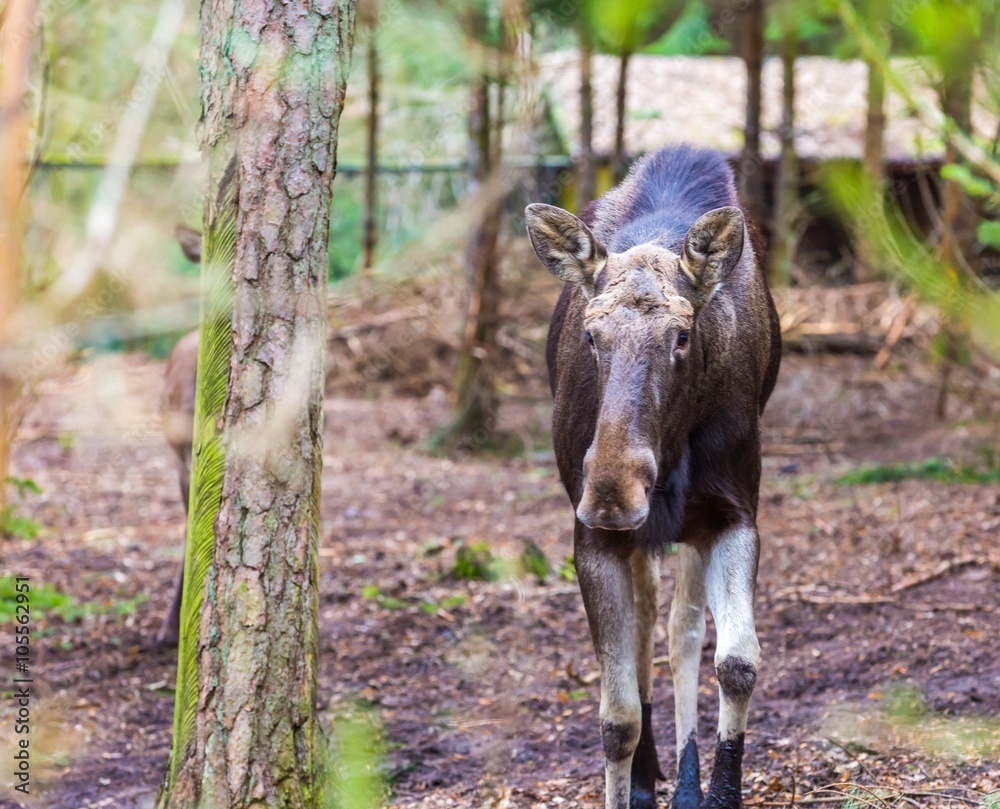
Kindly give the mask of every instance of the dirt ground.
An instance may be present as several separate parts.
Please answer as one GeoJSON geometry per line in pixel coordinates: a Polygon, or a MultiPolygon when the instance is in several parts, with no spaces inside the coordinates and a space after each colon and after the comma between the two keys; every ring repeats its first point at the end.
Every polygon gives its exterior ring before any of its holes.
{"type": "MultiPolygon", "coordinates": [[[[934,371],[914,360],[875,374],[866,358],[788,355],[766,416],[764,476],[759,519],[763,545],[757,616],[764,656],[747,736],[746,805],[801,806],[833,793],[806,793],[829,784],[855,782],[912,806],[980,806],[982,793],[1000,790],[1000,550],[1000,487],[919,480],[842,487],[836,479],[864,462],[916,461],[940,455],[972,462],[993,437],[970,405],[955,399],[952,421],[941,427],[933,419],[934,371]]],[[[530,576],[490,582],[456,580],[449,574],[458,546],[483,541],[510,560],[534,542],[557,571],[571,551],[572,516],[545,442],[552,411],[541,384],[507,401],[502,423],[531,449],[514,457],[433,458],[421,446],[449,412],[442,389],[403,398],[384,385],[361,398],[333,391],[327,400],[321,562],[320,705],[330,723],[362,702],[372,707],[382,725],[392,807],[597,807],[603,787],[593,655],[577,587],[554,572],[543,584],[530,576]]],[[[152,639],[170,598],[181,551],[183,515],[172,456],[156,428],[155,409],[163,364],[135,355],[94,358],[45,383],[20,435],[12,474],[35,480],[44,492],[27,496],[21,510],[44,525],[39,539],[6,541],[1,571],[52,585],[95,609],[77,620],[44,619],[36,623],[33,794],[26,807],[149,807],[167,762],[173,710],[174,654],[153,648],[152,639]],[[113,606],[138,598],[119,615],[113,606]]],[[[654,722],[664,772],[674,770],[671,685],[665,660],[658,657],[654,722]]],[[[703,657],[700,741],[706,783],[717,709],[710,631],[703,657]]],[[[672,589],[674,556],[664,563],[663,614],[672,589]]],[[[666,656],[665,620],[661,622],[656,654],[666,656]]],[[[661,805],[668,805],[672,784],[662,783],[661,805]]]]}

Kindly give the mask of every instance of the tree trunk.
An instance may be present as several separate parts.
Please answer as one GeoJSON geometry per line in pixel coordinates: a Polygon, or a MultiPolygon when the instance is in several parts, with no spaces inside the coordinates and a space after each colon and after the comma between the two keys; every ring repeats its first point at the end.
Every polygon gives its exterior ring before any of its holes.
{"type": "MultiPolygon", "coordinates": [[[[464,258],[467,292],[466,312],[458,361],[456,389],[456,406],[454,420],[441,437],[446,447],[482,448],[491,442],[498,402],[494,373],[495,347],[499,300],[496,247],[499,229],[500,206],[490,200],[475,215],[464,258]]],[[[469,117],[469,160],[470,172],[469,193],[489,193],[485,186],[490,176],[498,146],[492,139],[491,110],[488,77],[481,74],[472,89],[469,117]]]]}
{"type": "Polygon", "coordinates": [[[751,0],[741,16],[741,50],[746,69],[747,82],[746,93],[746,112],[744,134],[744,146],[741,154],[739,170],[739,188],[742,201],[756,221],[764,223],[766,214],[763,179],[764,175],[760,144],[762,99],[762,73],[764,50],[764,0],[751,0]]]}
{"type": "MultiPolygon", "coordinates": [[[[867,110],[863,160],[865,172],[865,180],[869,185],[872,199],[882,201],[885,191],[884,145],[885,117],[884,109],[885,97],[885,78],[880,66],[875,60],[865,59],[868,73],[867,98],[867,110]]],[[[873,281],[877,276],[873,257],[862,254],[856,266],[855,276],[857,281],[862,283],[873,281]]]]}
{"type": "Polygon", "coordinates": [[[4,68],[0,72],[0,511],[6,504],[6,481],[9,472],[10,450],[19,419],[16,414],[21,394],[21,384],[13,357],[14,321],[22,285],[22,259],[24,214],[22,205],[27,175],[26,166],[30,128],[28,97],[35,3],[29,0],[5,4],[0,29],[0,56],[4,68]]]}
{"type": "Polygon", "coordinates": [[[795,225],[798,201],[798,168],[795,147],[795,64],[798,46],[797,33],[792,23],[787,23],[782,38],[783,87],[782,94],[782,116],[780,136],[780,159],[778,173],[772,234],[773,244],[771,283],[776,286],[786,285],[790,282],[795,246],[795,225]]]}
{"type": "MultiPolygon", "coordinates": [[[[474,217],[465,254],[467,293],[466,310],[457,367],[455,412],[452,422],[437,433],[431,443],[433,449],[444,450],[453,448],[480,449],[495,442],[496,417],[499,401],[495,373],[501,294],[497,246],[503,209],[503,195],[498,189],[502,150],[501,126],[503,81],[512,76],[515,84],[523,77],[512,66],[520,31],[527,23],[522,4],[514,0],[501,3],[502,43],[498,73],[501,79],[495,113],[491,115],[490,82],[484,66],[472,89],[469,112],[469,194],[479,193],[483,205],[471,205],[474,217]]],[[[480,9],[473,7],[468,22],[469,34],[480,42],[486,29],[486,21],[480,9]]]]}
{"type": "Polygon", "coordinates": [[[592,72],[593,40],[589,22],[586,18],[585,13],[581,10],[579,24],[580,58],[580,100],[581,112],[580,145],[580,158],[577,185],[577,206],[578,212],[596,197],[596,168],[593,147],[593,101],[592,72]]]}
{"type": "Polygon", "coordinates": [[[625,51],[620,55],[619,70],[616,91],[616,125],[614,151],[612,159],[612,165],[614,181],[619,182],[625,177],[626,171],[625,140],[626,109],[627,95],[627,79],[628,67],[631,56],[631,52],[625,51]]]}
{"type": "MultiPolygon", "coordinates": [[[[942,211],[943,229],[937,252],[947,276],[953,299],[945,311],[942,328],[944,341],[939,389],[936,405],[936,416],[943,421],[947,416],[947,404],[951,374],[965,340],[966,330],[962,310],[964,265],[977,274],[977,262],[974,255],[974,248],[977,238],[977,213],[974,205],[960,184],[953,180],[945,180],[942,211]]],[[[944,76],[941,107],[952,125],[964,133],[972,133],[971,116],[975,54],[970,54],[969,59],[944,76]]],[[[949,138],[946,146],[945,165],[961,162],[961,157],[953,138],[949,138]]]]}
{"type": "Polygon", "coordinates": [[[368,0],[364,9],[365,22],[368,32],[367,53],[368,99],[367,138],[366,148],[367,160],[365,174],[363,232],[363,273],[366,279],[370,279],[377,241],[376,208],[377,176],[377,153],[379,90],[379,61],[376,37],[378,20],[377,0],[368,0]]]}
{"type": "Polygon", "coordinates": [[[205,0],[201,17],[202,143],[209,165],[203,269],[207,293],[203,301],[192,483],[174,733],[170,768],[157,801],[159,807],[314,807],[321,804],[321,768],[326,755],[316,720],[318,542],[328,233],[338,131],[353,38],[354,3],[277,4],[264,9],[251,0],[205,0]]]}

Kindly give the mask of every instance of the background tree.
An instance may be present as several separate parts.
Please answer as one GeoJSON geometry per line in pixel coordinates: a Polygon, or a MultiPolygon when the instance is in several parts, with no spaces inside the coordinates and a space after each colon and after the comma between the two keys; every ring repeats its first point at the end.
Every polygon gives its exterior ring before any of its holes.
{"type": "Polygon", "coordinates": [[[527,72],[515,65],[516,58],[531,60],[527,40],[527,17],[519,0],[501,0],[497,26],[490,25],[489,5],[472,1],[467,8],[466,28],[477,65],[471,88],[468,124],[469,212],[471,223],[464,259],[467,292],[465,316],[457,362],[454,420],[432,438],[432,446],[440,450],[454,447],[481,448],[493,440],[499,399],[495,375],[501,294],[497,248],[504,201],[504,187],[500,172],[503,149],[504,103],[505,84],[520,81],[527,72]]]}
{"type": "Polygon", "coordinates": [[[602,50],[617,55],[619,62],[615,100],[615,140],[611,159],[613,175],[615,182],[624,177],[627,169],[625,151],[625,127],[627,111],[627,91],[629,62],[634,54],[662,37],[681,16],[686,5],[678,0],[628,0],[620,3],[597,3],[592,6],[592,29],[597,35],[602,50]]]}
{"type": "Polygon", "coordinates": [[[275,4],[265,12],[246,0],[212,0],[203,6],[201,36],[202,110],[201,137],[209,168],[203,261],[208,292],[202,311],[191,508],[187,545],[174,735],[169,771],[158,800],[159,806],[298,807],[318,805],[321,788],[318,772],[326,754],[315,719],[318,593],[318,535],[326,323],[325,300],[331,185],[335,172],[337,136],[353,39],[354,3],[348,0],[303,12],[298,6],[275,4]]]}
{"type": "Polygon", "coordinates": [[[579,211],[596,197],[596,162],[593,140],[593,97],[592,72],[594,41],[589,15],[584,7],[577,20],[580,58],[580,97],[581,121],[579,137],[580,141],[580,151],[577,175],[577,207],[579,211]]]}
{"type": "MultiPolygon", "coordinates": [[[[958,167],[963,161],[955,138],[956,133],[972,133],[973,82],[983,44],[984,13],[988,5],[977,0],[960,0],[956,2],[933,0],[914,12],[914,26],[921,43],[933,61],[937,77],[940,102],[945,118],[946,137],[945,164],[958,167]]],[[[950,287],[954,289],[956,304],[961,299],[960,290],[978,276],[976,243],[978,218],[975,206],[961,183],[955,177],[946,177],[944,182],[940,232],[937,251],[950,287]]],[[[944,314],[941,374],[936,413],[940,420],[946,416],[950,375],[964,345],[967,326],[963,321],[960,306],[945,308],[944,314]]]]}
{"type": "Polygon", "coordinates": [[[0,74],[0,513],[6,505],[6,487],[10,458],[10,447],[18,421],[15,412],[20,395],[20,383],[13,356],[13,326],[22,284],[23,200],[26,189],[28,150],[30,127],[28,100],[31,55],[34,38],[33,26],[36,10],[32,0],[6,3],[0,16],[0,56],[2,63],[0,74]]]}
{"type": "Polygon", "coordinates": [[[377,37],[378,23],[378,0],[359,0],[358,13],[367,32],[366,52],[367,60],[368,104],[366,134],[366,158],[364,184],[363,243],[362,267],[364,276],[369,279],[374,263],[374,256],[378,238],[376,217],[378,154],[379,93],[380,73],[377,37]]]}
{"type": "Polygon", "coordinates": [[[791,278],[795,247],[795,232],[798,204],[799,179],[797,155],[795,149],[795,67],[799,45],[798,15],[795,5],[789,0],[783,0],[775,7],[775,16],[780,33],[780,49],[782,64],[781,122],[779,131],[780,153],[776,184],[771,237],[771,282],[775,285],[787,285],[791,278]]]}
{"type": "Polygon", "coordinates": [[[739,31],[740,55],[745,64],[747,80],[746,91],[746,114],[744,130],[744,144],[741,152],[738,177],[741,199],[757,222],[763,224],[766,210],[764,199],[764,170],[760,144],[762,100],[762,73],[764,53],[764,35],[765,17],[764,0],[749,0],[739,19],[739,31]]]}

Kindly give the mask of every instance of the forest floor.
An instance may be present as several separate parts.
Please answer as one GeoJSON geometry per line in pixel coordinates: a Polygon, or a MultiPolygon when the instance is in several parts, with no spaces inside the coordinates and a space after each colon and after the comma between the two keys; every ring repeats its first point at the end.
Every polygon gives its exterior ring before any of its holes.
{"type": "MultiPolygon", "coordinates": [[[[879,793],[854,806],[988,806],[981,794],[1000,790],[1000,486],[913,478],[888,483],[845,485],[840,477],[860,467],[946,457],[974,465],[994,436],[967,399],[956,397],[948,424],[934,421],[935,371],[918,361],[901,361],[877,374],[863,357],[789,355],[766,415],[764,472],[759,521],[762,543],[757,614],[763,657],[747,738],[746,806],[834,805],[824,785],[851,783],[879,793]]],[[[501,427],[518,434],[530,450],[511,456],[435,458],[422,448],[449,413],[441,388],[405,397],[384,386],[362,399],[332,390],[326,405],[320,581],[320,706],[328,726],[365,704],[381,724],[391,805],[408,809],[439,807],[597,807],[603,790],[594,659],[577,585],[557,573],[571,552],[572,515],[546,445],[552,411],[542,382],[505,403],[501,427]],[[501,559],[515,560],[534,542],[555,570],[543,583],[532,575],[471,582],[451,574],[457,550],[483,542],[501,559]]],[[[173,458],[156,428],[155,409],[164,364],[132,354],[83,362],[42,386],[15,448],[13,475],[34,480],[44,491],[25,495],[20,512],[43,525],[37,539],[5,541],[2,573],[30,576],[37,600],[47,584],[74,600],[35,618],[32,795],[26,807],[149,807],[168,761],[176,652],[155,649],[152,640],[169,602],[182,552],[183,518],[173,458]]],[[[671,692],[663,619],[657,637],[654,725],[664,772],[675,769],[671,692]]],[[[717,704],[711,626],[703,657],[700,737],[704,780],[711,760],[717,704]]],[[[675,556],[663,564],[663,615],[671,592],[675,556]]],[[[9,699],[0,708],[0,727],[11,724],[9,699]]],[[[661,805],[668,805],[672,784],[662,783],[661,805]]]]}

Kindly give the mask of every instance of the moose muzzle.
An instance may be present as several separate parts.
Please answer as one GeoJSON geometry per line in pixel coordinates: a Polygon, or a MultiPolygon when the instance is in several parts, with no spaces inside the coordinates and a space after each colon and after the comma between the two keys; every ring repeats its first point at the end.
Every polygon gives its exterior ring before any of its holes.
{"type": "Polygon", "coordinates": [[[650,492],[657,476],[657,467],[654,455],[649,449],[624,449],[609,457],[599,458],[592,446],[584,461],[584,487],[581,499],[576,511],[577,517],[588,527],[619,531],[628,531],[638,529],[648,517],[650,492]]]}

